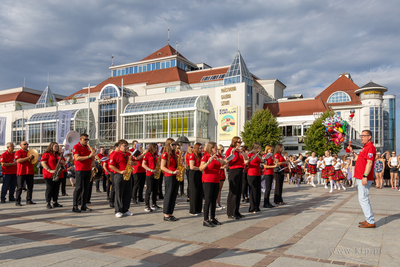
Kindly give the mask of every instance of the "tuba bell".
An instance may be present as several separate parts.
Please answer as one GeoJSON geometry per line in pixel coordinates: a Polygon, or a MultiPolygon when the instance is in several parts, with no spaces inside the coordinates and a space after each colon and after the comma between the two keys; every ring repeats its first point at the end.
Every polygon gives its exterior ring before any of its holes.
{"type": "Polygon", "coordinates": [[[80,139],[80,134],[78,132],[74,131],[69,131],[71,132],[68,132],[65,138],[63,143],[65,150],[65,151],[69,151],[71,147],[71,150],[75,145],[79,143],[80,139]]]}

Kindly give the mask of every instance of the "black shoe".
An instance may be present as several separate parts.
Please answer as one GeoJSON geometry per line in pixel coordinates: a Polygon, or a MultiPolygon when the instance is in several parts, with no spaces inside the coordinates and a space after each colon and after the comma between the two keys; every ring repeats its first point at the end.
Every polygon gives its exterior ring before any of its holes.
{"type": "Polygon", "coordinates": [[[27,204],[33,205],[36,204],[36,203],[30,200],[31,201],[26,201],[26,205],[27,204]]]}
{"type": "Polygon", "coordinates": [[[60,204],[56,202],[57,203],[53,203],[53,204],[54,209],[56,207],[62,207],[64,206],[60,204]]]}
{"type": "Polygon", "coordinates": [[[245,215],[239,214],[235,216],[239,218],[239,219],[244,218],[245,218],[245,215]]]}
{"type": "Polygon", "coordinates": [[[208,227],[214,227],[215,225],[208,220],[207,221],[203,221],[203,226],[208,227]]]}
{"type": "Polygon", "coordinates": [[[243,198],[242,201],[243,202],[247,201],[243,198]]]}
{"type": "Polygon", "coordinates": [[[261,212],[261,211],[258,207],[255,211],[255,213],[257,213],[261,212]]]}
{"type": "Polygon", "coordinates": [[[85,203],[90,204],[91,204],[91,201],[88,201],[85,203]]]}
{"type": "Polygon", "coordinates": [[[137,200],[133,200],[132,203],[134,204],[138,204],[138,201],[137,200]]]}
{"type": "Polygon", "coordinates": [[[113,208],[115,207],[113,202],[110,202],[110,207],[113,208]]]}
{"type": "Polygon", "coordinates": [[[1,203],[6,203],[6,200],[1,200],[1,203]]]}
{"type": "Polygon", "coordinates": [[[101,192],[98,188],[96,191],[97,193],[101,193],[101,192]]]}
{"type": "Polygon", "coordinates": [[[81,211],[91,211],[93,210],[87,207],[88,206],[83,206],[82,208],[81,206],[81,211]]]}
{"type": "Polygon", "coordinates": [[[14,198],[9,198],[10,203],[12,201],[16,201],[16,199],[14,198]]]}
{"type": "Polygon", "coordinates": [[[22,206],[22,204],[21,203],[17,201],[16,203],[15,201],[15,205],[18,206],[22,206]]]}
{"type": "Polygon", "coordinates": [[[235,220],[237,220],[240,219],[236,216],[228,216],[228,219],[235,220]]]}
{"type": "Polygon", "coordinates": [[[144,201],[143,197],[142,199],[139,199],[139,202],[144,202],[144,201]]]}
{"type": "Polygon", "coordinates": [[[212,219],[211,222],[212,224],[217,225],[222,225],[222,223],[221,223],[216,219],[212,219]]]}
{"type": "Polygon", "coordinates": [[[74,207],[72,208],[72,212],[80,213],[82,211],[78,209],[80,208],[74,207]]]}
{"type": "Polygon", "coordinates": [[[81,201],[78,201],[77,205],[80,206],[82,204],[81,201]]]}
{"type": "Polygon", "coordinates": [[[27,191],[26,187],[23,187],[22,189],[23,191],[27,191]]]}
{"type": "Polygon", "coordinates": [[[170,217],[169,217],[171,221],[178,221],[179,219],[171,215],[170,217]]]}
{"type": "Polygon", "coordinates": [[[68,194],[67,193],[63,193],[62,196],[68,196],[68,194]]]}
{"type": "Polygon", "coordinates": [[[52,209],[52,208],[51,204],[47,204],[46,208],[48,209],[52,209]]]}
{"type": "Polygon", "coordinates": [[[268,203],[267,208],[271,208],[276,207],[274,205],[270,204],[269,205],[268,203]]]}
{"type": "Polygon", "coordinates": [[[163,195],[160,195],[159,198],[160,200],[164,199],[163,195]]]}

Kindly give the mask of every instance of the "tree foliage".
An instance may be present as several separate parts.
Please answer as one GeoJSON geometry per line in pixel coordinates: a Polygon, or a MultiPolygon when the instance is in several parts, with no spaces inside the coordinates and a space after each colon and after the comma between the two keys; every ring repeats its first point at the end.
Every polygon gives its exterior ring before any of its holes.
{"type": "Polygon", "coordinates": [[[275,146],[277,144],[281,141],[283,137],[277,121],[273,116],[268,108],[264,110],[259,110],[255,112],[251,119],[245,123],[244,128],[241,134],[242,139],[247,146],[251,146],[254,142],[260,143],[262,147],[269,145],[275,146]]]}
{"type": "Polygon", "coordinates": [[[324,155],[325,151],[329,150],[333,153],[338,153],[341,149],[343,145],[337,146],[331,141],[328,142],[325,136],[325,129],[326,127],[322,124],[325,119],[331,117],[335,114],[332,110],[327,110],[317,119],[314,122],[308,130],[305,136],[306,136],[304,141],[305,143],[305,147],[307,151],[315,151],[317,155],[324,155]]]}

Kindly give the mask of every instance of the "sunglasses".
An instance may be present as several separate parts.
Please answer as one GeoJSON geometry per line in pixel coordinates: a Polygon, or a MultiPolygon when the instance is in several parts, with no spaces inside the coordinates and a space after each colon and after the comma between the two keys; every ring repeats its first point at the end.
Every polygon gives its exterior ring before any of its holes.
{"type": "Polygon", "coordinates": [[[176,146],[176,144],[171,144],[172,146],[176,146]]]}
{"type": "Polygon", "coordinates": [[[89,141],[91,139],[82,139],[85,141],[89,141]]]}
{"type": "Polygon", "coordinates": [[[30,145],[27,143],[23,143],[25,144],[21,144],[24,145],[30,145]]]}
{"type": "Polygon", "coordinates": [[[238,143],[243,143],[241,141],[237,141],[239,142],[235,142],[238,143]]]}

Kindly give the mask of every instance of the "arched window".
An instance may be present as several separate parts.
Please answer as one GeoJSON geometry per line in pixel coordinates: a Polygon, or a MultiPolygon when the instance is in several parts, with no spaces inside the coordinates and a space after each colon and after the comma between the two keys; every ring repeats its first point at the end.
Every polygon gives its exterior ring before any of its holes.
{"type": "Polygon", "coordinates": [[[118,97],[120,96],[120,90],[117,86],[112,84],[109,84],[102,88],[102,89],[99,96],[99,99],[104,99],[118,97]]]}
{"type": "Polygon", "coordinates": [[[346,93],[344,92],[340,92],[340,91],[332,94],[328,99],[327,103],[334,103],[349,102],[351,101],[351,97],[346,93]]]}
{"type": "Polygon", "coordinates": [[[23,118],[24,119],[17,119],[17,120],[13,122],[13,126],[14,128],[19,127],[25,127],[25,123],[27,120],[23,118]]]}

